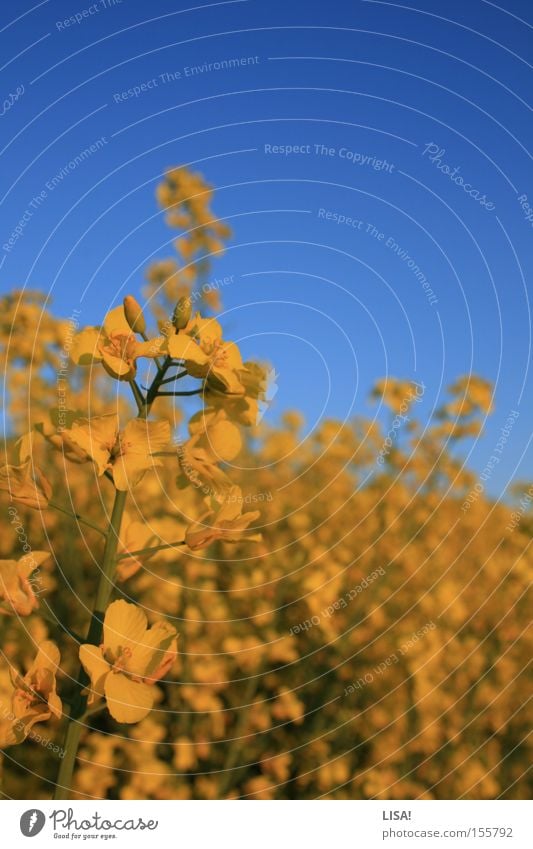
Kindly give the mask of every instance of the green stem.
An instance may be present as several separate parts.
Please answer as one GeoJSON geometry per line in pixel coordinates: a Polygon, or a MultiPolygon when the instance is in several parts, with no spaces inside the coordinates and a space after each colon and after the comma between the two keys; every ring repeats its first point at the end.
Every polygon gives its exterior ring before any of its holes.
{"type": "Polygon", "coordinates": [[[166,378],[160,382],[160,385],[164,385],[183,378],[188,376],[188,373],[185,369],[172,377],[166,378]]]}
{"type": "Polygon", "coordinates": [[[120,560],[132,557],[136,557],[142,555],[151,554],[156,552],[162,550],[185,545],[185,541],[178,541],[172,543],[159,545],[159,546],[152,547],[130,552],[129,551],[119,555],[117,559],[120,560]]]}
{"type": "Polygon", "coordinates": [[[131,379],[129,382],[136,402],[138,407],[138,411],[141,412],[145,404],[145,400],[139,387],[135,380],[131,379]]]}
{"type": "MultiPolygon", "coordinates": [[[[154,356],[154,360],[159,371],[162,367],[162,366],[158,358],[154,356]]],[[[140,334],[144,341],[146,342],[150,341],[148,336],[147,336],[145,332],[141,332],[140,334]]]]}
{"type": "Polygon", "coordinates": [[[53,508],[86,525],[99,533],[104,536],[107,535],[105,531],[89,520],[77,513],[72,512],[65,508],[52,501],[48,501],[48,506],[53,508]]]}
{"type": "MultiPolygon", "coordinates": [[[[113,580],[120,529],[126,498],[126,492],[117,489],[104,550],[103,560],[94,609],[90,621],[86,642],[95,645],[100,645],[105,610],[113,587],[113,580]]],[[[61,762],[54,796],[55,800],[67,799],[70,793],[74,768],[82,730],[84,726],[83,719],[86,711],[87,696],[82,693],[90,682],[84,670],[80,666],[75,696],[70,713],[64,746],[65,756],[61,762]]]]}
{"type": "Polygon", "coordinates": [[[58,617],[53,614],[47,602],[43,602],[46,604],[46,608],[42,605],[36,610],[37,615],[56,628],[61,630],[73,639],[78,643],[83,642],[82,637],[62,623],[58,617]]]}
{"type": "MultiPolygon", "coordinates": [[[[146,416],[153,402],[157,396],[158,390],[161,385],[166,373],[172,362],[172,357],[166,356],[162,365],[159,369],[147,393],[145,406],[146,410],[146,416]]],[[[142,415],[142,410],[138,415],[142,415]]]]}
{"type": "Polygon", "coordinates": [[[228,754],[220,774],[218,793],[218,799],[223,799],[229,792],[236,781],[238,776],[246,767],[246,765],[236,766],[239,754],[244,751],[241,741],[249,715],[251,706],[257,691],[260,679],[260,670],[255,675],[249,678],[245,690],[243,697],[243,703],[232,733],[233,741],[232,745],[228,749],[228,754]]]}
{"type": "MultiPolygon", "coordinates": [[[[109,601],[113,587],[113,580],[117,559],[117,549],[127,493],[116,489],[112,513],[106,538],[101,572],[95,602],[87,635],[86,643],[98,646],[101,641],[105,611],[109,601]]],[[[87,707],[87,697],[83,692],[91,681],[80,665],[76,690],[73,700],[64,744],[65,756],[62,760],[56,784],[55,800],[67,799],[71,791],[72,778],[87,707]]],[[[138,417],[147,419],[151,406],[157,395],[157,390],[172,360],[167,356],[155,377],[145,400],[142,395],[138,398],[135,389],[136,384],[131,383],[139,408],[138,417]]]]}
{"type": "Polygon", "coordinates": [[[158,392],[157,397],[179,397],[199,395],[204,392],[204,388],[199,388],[199,389],[183,391],[181,392],[172,392],[168,391],[158,392]]]}

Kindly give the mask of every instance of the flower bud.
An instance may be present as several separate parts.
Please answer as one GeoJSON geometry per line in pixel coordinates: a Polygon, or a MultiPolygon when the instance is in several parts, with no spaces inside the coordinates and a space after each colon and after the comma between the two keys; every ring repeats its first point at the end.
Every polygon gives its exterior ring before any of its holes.
{"type": "Polygon", "coordinates": [[[186,327],[190,320],[192,312],[192,301],[190,296],[183,296],[178,301],[174,310],[172,322],[176,330],[178,331],[186,327]]]}
{"type": "Polygon", "coordinates": [[[142,334],[145,332],[146,324],[142,309],[138,302],[132,295],[128,295],[123,299],[124,313],[127,321],[132,331],[142,334]]]}

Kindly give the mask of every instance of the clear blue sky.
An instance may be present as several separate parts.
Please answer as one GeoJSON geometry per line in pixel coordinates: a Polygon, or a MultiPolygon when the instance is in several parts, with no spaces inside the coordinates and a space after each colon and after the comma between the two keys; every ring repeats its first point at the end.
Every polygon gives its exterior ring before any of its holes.
{"type": "Polygon", "coordinates": [[[233,225],[236,234],[225,257],[215,262],[213,275],[235,278],[223,291],[228,335],[240,341],[246,356],[269,357],[279,373],[279,392],[269,415],[275,418],[286,406],[303,409],[310,427],[319,417],[374,413],[367,394],[376,379],[387,374],[423,381],[427,387],[421,411],[426,416],[443,401],[444,385],[473,370],[496,382],[496,410],[482,439],[472,446],[471,464],[482,470],[511,409],[521,413],[488,488],[498,494],[511,477],[531,478],[530,286],[532,251],[533,188],[531,155],[532,7],[527,1],[419,0],[414,6],[358,0],[311,2],[249,0],[215,3],[119,0],[24,2],[4,4],[1,24],[3,113],[0,119],[2,179],[1,291],[25,285],[52,293],[56,311],[66,316],[81,308],[83,323],[94,323],[128,291],[139,293],[143,269],[152,258],[170,256],[173,237],[155,203],[154,189],[166,167],[191,162],[218,188],[214,210],[233,225]],[[46,185],[97,139],[104,139],[97,150],[50,188],[46,185]],[[22,233],[10,246],[8,242],[23,217],[22,233]],[[217,67],[233,59],[234,68],[217,67]]]}

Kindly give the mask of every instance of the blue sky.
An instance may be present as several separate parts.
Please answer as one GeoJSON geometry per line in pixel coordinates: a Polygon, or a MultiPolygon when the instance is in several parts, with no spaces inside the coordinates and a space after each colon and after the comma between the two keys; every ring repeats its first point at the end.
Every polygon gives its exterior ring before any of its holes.
{"type": "Polygon", "coordinates": [[[218,189],[214,210],[235,228],[226,256],[214,261],[213,278],[234,277],[222,290],[228,336],[239,341],[246,356],[271,359],[278,373],[279,390],[269,415],[274,419],[287,406],[304,410],[309,428],[320,418],[374,413],[367,396],[374,381],[386,374],[423,381],[427,389],[419,411],[426,416],[443,401],[445,386],[461,374],[476,372],[496,383],[495,411],[481,440],[468,446],[471,465],[483,470],[511,409],[520,411],[503,459],[486,488],[498,495],[511,478],[531,478],[530,275],[533,239],[532,163],[526,144],[531,136],[531,6],[525,0],[453,2],[426,0],[412,6],[378,2],[232,2],[189,5],[181,1],[50,2],[13,2],[2,14],[2,232],[0,256],[2,292],[21,285],[51,293],[56,311],[66,316],[79,308],[83,323],[95,323],[129,291],[139,294],[146,265],[155,258],[170,256],[175,233],[167,228],[154,200],[154,189],[166,167],[190,162],[218,189]],[[72,171],[63,171],[71,160],[100,139],[97,149],[72,171]]]}

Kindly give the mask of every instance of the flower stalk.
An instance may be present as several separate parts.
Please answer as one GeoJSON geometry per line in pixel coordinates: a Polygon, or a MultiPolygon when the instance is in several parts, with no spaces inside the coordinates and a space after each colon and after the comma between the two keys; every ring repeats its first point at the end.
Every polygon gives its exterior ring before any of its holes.
{"type": "MultiPolygon", "coordinates": [[[[113,575],[116,563],[116,554],[127,492],[116,490],[115,497],[104,552],[101,572],[97,592],[86,641],[97,646],[101,640],[104,614],[113,588],[113,575]]],[[[65,754],[58,774],[54,799],[61,800],[69,798],[75,764],[87,706],[87,696],[82,693],[89,683],[89,678],[80,666],[77,684],[68,723],[64,746],[65,754]]]]}

